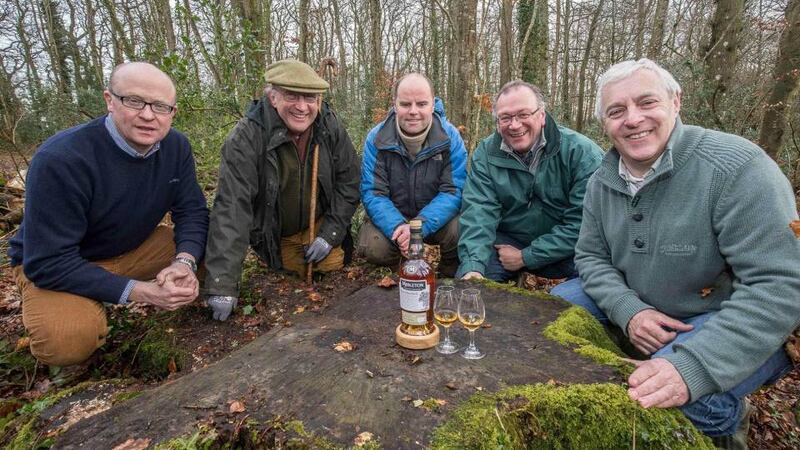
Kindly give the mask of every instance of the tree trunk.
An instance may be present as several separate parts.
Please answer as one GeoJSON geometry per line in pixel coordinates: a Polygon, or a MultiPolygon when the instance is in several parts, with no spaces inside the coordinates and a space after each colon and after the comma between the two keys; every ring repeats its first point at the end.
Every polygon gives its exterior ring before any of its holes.
{"type": "Polygon", "coordinates": [[[600,0],[597,5],[594,13],[592,17],[588,32],[586,46],[580,68],[578,84],[579,91],[578,96],[578,106],[575,129],[579,132],[583,131],[584,121],[584,117],[586,70],[599,19],[604,4],[604,0],[600,0]]]}
{"type": "Polygon", "coordinates": [[[555,0],[556,7],[555,14],[555,20],[554,24],[555,30],[555,42],[553,48],[553,59],[550,65],[550,83],[549,100],[552,105],[555,105],[557,101],[558,85],[558,68],[557,64],[558,58],[558,54],[561,50],[562,29],[561,24],[562,19],[561,0],[555,0]]]}
{"type": "Polygon", "coordinates": [[[465,143],[469,143],[471,134],[474,130],[468,130],[474,90],[474,84],[475,68],[474,64],[476,47],[476,28],[477,0],[467,0],[463,2],[456,2],[451,10],[455,28],[453,36],[453,44],[449,47],[454,50],[452,68],[453,72],[452,85],[448,87],[449,93],[448,97],[451,122],[457,126],[462,126],[465,143]]]}
{"type": "Polygon", "coordinates": [[[563,28],[563,35],[562,37],[564,45],[563,52],[563,59],[561,81],[561,98],[562,120],[565,126],[569,126],[571,119],[570,79],[569,76],[570,54],[570,45],[569,47],[570,37],[571,5],[571,0],[564,0],[563,28]]]}
{"type": "Polygon", "coordinates": [[[785,14],[786,24],[780,38],[778,55],[773,72],[773,82],[760,128],[759,142],[762,147],[773,159],[777,159],[782,143],[786,125],[788,119],[786,112],[793,94],[797,90],[800,79],[800,28],[800,0],[789,0],[785,14]]]}
{"type": "Polygon", "coordinates": [[[71,94],[71,78],[67,62],[67,55],[70,53],[68,49],[68,40],[57,2],[53,0],[41,0],[40,5],[42,16],[42,30],[45,41],[45,48],[50,60],[53,73],[58,91],[66,95],[71,94]]]}
{"type": "Polygon", "coordinates": [[[517,7],[518,33],[518,40],[520,51],[520,78],[543,89],[546,87],[547,79],[548,57],[547,49],[548,45],[548,6],[546,0],[520,0],[517,7]]]}
{"type": "Polygon", "coordinates": [[[308,30],[309,0],[300,0],[298,6],[298,18],[299,22],[298,27],[299,31],[298,42],[298,60],[308,63],[308,50],[309,46],[308,43],[309,35],[308,30]]]}
{"type": "Polygon", "coordinates": [[[661,55],[664,34],[669,4],[669,0],[657,0],[655,13],[654,14],[651,39],[649,43],[648,53],[648,58],[655,60],[659,59],[661,55]]]}
{"type": "Polygon", "coordinates": [[[710,23],[711,35],[708,45],[704,48],[706,99],[710,107],[711,116],[718,127],[725,128],[718,109],[728,92],[738,61],[738,56],[743,25],[744,0],[716,0],[717,7],[710,23]]]}
{"type": "Polygon", "coordinates": [[[514,0],[502,0],[500,14],[500,25],[499,29],[500,37],[500,77],[499,84],[501,86],[513,79],[514,56],[513,23],[513,6],[514,0]]]}

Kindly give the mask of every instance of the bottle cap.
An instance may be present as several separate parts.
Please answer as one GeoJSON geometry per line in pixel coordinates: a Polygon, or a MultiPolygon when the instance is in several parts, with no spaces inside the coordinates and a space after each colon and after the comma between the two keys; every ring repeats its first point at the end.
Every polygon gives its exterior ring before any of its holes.
{"type": "Polygon", "coordinates": [[[412,229],[416,228],[419,229],[423,228],[422,227],[422,220],[418,219],[413,219],[409,221],[409,224],[412,229]]]}

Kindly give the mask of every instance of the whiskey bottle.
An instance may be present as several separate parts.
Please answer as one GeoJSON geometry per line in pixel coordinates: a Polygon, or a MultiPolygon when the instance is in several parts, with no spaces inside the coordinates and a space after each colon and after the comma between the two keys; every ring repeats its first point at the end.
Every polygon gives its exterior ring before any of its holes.
{"type": "Polygon", "coordinates": [[[422,220],[410,220],[411,236],[409,247],[409,257],[401,265],[399,271],[399,284],[400,302],[402,313],[402,322],[396,331],[397,342],[402,346],[415,349],[431,348],[438,343],[439,332],[433,321],[433,302],[436,286],[435,273],[424,258],[424,247],[422,237],[422,220]]]}

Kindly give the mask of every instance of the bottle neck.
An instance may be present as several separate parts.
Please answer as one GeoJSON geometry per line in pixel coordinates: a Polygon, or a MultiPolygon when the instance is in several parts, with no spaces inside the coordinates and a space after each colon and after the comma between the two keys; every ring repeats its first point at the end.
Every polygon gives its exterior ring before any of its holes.
{"type": "Polygon", "coordinates": [[[409,247],[409,259],[422,259],[424,252],[424,248],[421,230],[412,229],[411,232],[409,247]]]}

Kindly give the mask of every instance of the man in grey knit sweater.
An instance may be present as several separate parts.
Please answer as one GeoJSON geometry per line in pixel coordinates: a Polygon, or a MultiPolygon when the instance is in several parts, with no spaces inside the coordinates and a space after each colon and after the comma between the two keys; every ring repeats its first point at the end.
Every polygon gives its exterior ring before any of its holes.
{"type": "MultiPolygon", "coordinates": [[[[764,384],[775,381],[792,367],[782,346],[786,338],[800,323],[800,245],[788,225],[798,217],[792,188],[778,167],[759,147],[740,137],[680,123],[681,88],[669,73],[650,60],[624,61],[610,68],[599,80],[596,113],[613,145],[587,186],[581,231],[576,250],[576,262],[584,291],[577,301],[602,321],[620,327],[635,347],[652,358],[639,363],[629,379],[629,396],[644,407],[679,407],[699,429],[720,444],[735,447],[746,445],[747,407],[743,397],[764,384]]],[[[554,291],[581,290],[579,281],[554,291]]]]}

